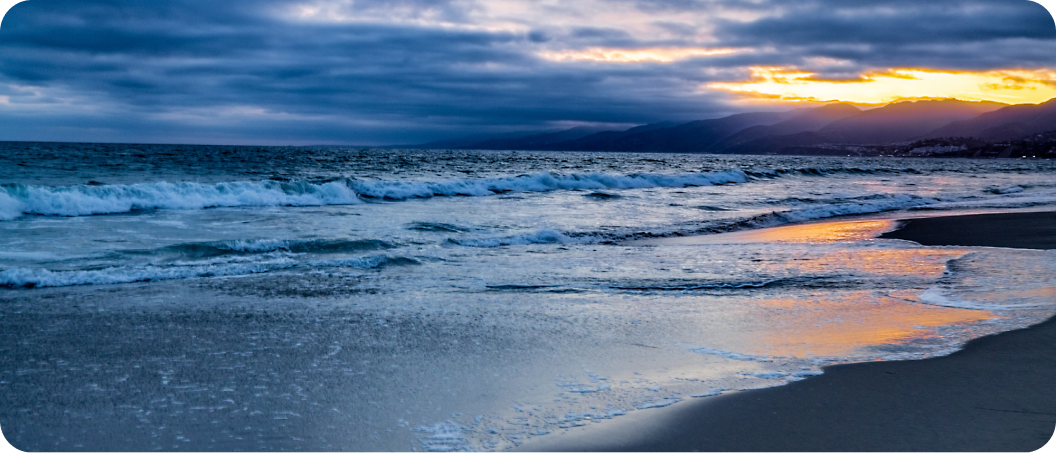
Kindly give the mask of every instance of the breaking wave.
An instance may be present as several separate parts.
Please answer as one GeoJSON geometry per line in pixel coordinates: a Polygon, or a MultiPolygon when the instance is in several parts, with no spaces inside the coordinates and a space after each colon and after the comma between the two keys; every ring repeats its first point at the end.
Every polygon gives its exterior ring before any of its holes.
{"type": "Polygon", "coordinates": [[[77,216],[121,213],[157,209],[199,209],[216,207],[267,206],[310,206],[352,204],[361,202],[354,191],[343,182],[335,181],[319,184],[304,182],[284,182],[267,180],[256,182],[228,182],[216,184],[206,184],[191,182],[162,182],[125,185],[85,185],[56,187],[9,184],[0,186],[0,219],[10,220],[23,214],[55,216],[77,216]]]}
{"type": "Polygon", "coordinates": [[[320,254],[343,253],[391,249],[399,246],[387,241],[369,239],[359,240],[295,240],[273,239],[259,239],[257,240],[236,240],[201,243],[180,244],[165,247],[165,251],[169,251],[193,258],[203,258],[234,254],[266,253],[273,252],[308,253],[320,254]]]}
{"type": "Polygon", "coordinates": [[[344,205],[360,203],[363,199],[392,201],[449,196],[487,196],[511,192],[542,192],[558,190],[589,190],[703,186],[745,183],[757,178],[739,170],[715,172],[689,173],[671,175],[655,174],[634,174],[624,175],[600,173],[564,174],[542,172],[512,177],[469,179],[459,178],[441,181],[367,181],[348,179],[319,183],[300,181],[244,181],[207,184],[192,182],[161,182],[124,185],[105,185],[91,184],[58,187],[17,184],[0,184],[0,220],[11,220],[21,215],[76,216],[123,213],[156,209],[198,209],[220,207],[300,206],[344,205]]]}
{"type": "MultiPolygon", "coordinates": [[[[310,206],[358,204],[365,200],[393,201],[452,196],[485,196],[513,192],[542,192],[562,190],[592,190],[586,197],[594,199],[616,199],[618,194],[597,191],[604,190],[656,188],[673,188],[738,184],[790,176],[821,177],[832,175],[851,175],[885,173],[921,173],[912,169],[899,170],[847,168],[820,169],[804,168],[750,171],[735,170],[673,174],[635,173],[631,174],[585,173],[564,174],[545,172],[506,177],[470,179],[459,178],[437,181],[369,181],[350,178],[317,183],[293,180],[240,181],[211,184],[192,182],[158,182],[123,185],[89,184],[70,186],[42,186],[19,184],[0,184],[0,220],[12,220],[22,215],[75,216],[124,213],[158,209],[199,209],[221,207],[310,206]]],[[[1017,193],[1016,187],[997,190],[999,194],[1017,193]]]]}

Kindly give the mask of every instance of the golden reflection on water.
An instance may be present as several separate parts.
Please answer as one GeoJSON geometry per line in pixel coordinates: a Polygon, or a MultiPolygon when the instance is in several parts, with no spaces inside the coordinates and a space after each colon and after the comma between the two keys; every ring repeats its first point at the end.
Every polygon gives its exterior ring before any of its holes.
{"type": "Polygon", "coordinates": [[[769,262],[762,265],[763,269],[780,267],[785,268],[793,267],[804,273],[811,274],[824,274],[845,273],[849,271],[896,276],[915,276],[929,278],[940,278],[946,269],[946,262],[963,256],[969,251],[954,249],[883,249],[865,250],[842,249],[829,252],[817,258],[806,258],[777,262],[769,262]]]}
{"type": "Polygon", "coordinates": [[[876,220],[843,222],[828,222],[798,225],[794,225],[734,233],[738,239],[749,242],[839,242],[868,240],[894,228],[894,221],[887,219],[876,220]]]}
{"type": "MultiPolygon", "coordinates": [[[[935,327],[974,323],[994,318],[994,314],[988,311],[941,307],[920,302],[919,291],[881,292],[873,291],[824,291],[809,297],[763,300],[759,302],[764,313],[755,343],[758,350],[750,352],[756,354],[804,358],[812,356],[845,356],[857,349],[873,346],[894,345],[935,336],[935,327]]],[[[804,275],[827,275],[852,273],[912,277],[930,280],[941,278],[949,260],[959,258],[968,253],[965,249],[897,248],[844,248],[830,250],[819,256],[806,255],[802,258],[759,263],[766,270],[782,273],[792,270],[804,275]]],[[[692,238],[679,238],[685,242],[700,244],[719,244],[773,242],[794,243],[826,243],[867,241],[895,228],[895,220],[878,220],[823,222],[692,238]]]]}
{"type": "Polygon", "coordinates": [[[729,233],[686,237],[637,240],[628,244],[635,245],[693,245],[780,242],[818,243],[860,241],[872,239],[881,234],[895,229],[895,221],[890,219],[826,222],[786,226],[729,233]]]}
{"type": "Polygon", "coordinates": [[[904,343],[911,340],[935,336],[931,328],[964,323],[974,323],[996,317],[989,311],[948,308],[916,303],[917,295],[909,291],[880,295],[870,291],[853,291],[798,299],[772,299],[759,302],[765,311],[764,328],[757,333],[756,346],[761,349],[750,353],[757,354],[804,358],[812,356],[841,356],[863,347],[904,343]]]}

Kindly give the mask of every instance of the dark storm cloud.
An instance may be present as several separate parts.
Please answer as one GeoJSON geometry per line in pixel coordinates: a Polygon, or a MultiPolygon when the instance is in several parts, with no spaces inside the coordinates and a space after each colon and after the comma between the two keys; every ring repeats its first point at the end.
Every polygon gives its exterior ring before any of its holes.
{"type": "Polygon", "coordinates": [[[712,117],[736,111],[728,94],[700,89],[706,82],[744,79],[750,66],[789,65],[852,78],[861,70],[879,67],[918,66],[960,68],[1052,67],[1055,32],[1033,3],[1017,0],[983,2],[825,1],[704,2],[672,0],[611,3],[642,15],[641,23],[654,28],[655,33],[608,23],[569,22],[561,11],[541,13],[511,28],[509,18],[481,19],[481,5],[460,1],[421,0],[333,2],[323,5],[335,20],[293,20],[294,4],[286,0],[203,1],[33,0],[14,7],[0,29],[0,101],[0,139],[269,142],[414,142],[462,133],[517,128],[539,129],[570,122],[631,123],[712,117]],[[744,47],[754,51],[669,63],[623,64],[545,60],[538,52],[599,47],[639,48],[658,47],[744,47]],[[714,41],[700,42],[700,35],[710,35],[714,41]]]}
{"type": "Polygon", "coordinates": [[[794,55],[820,56],[851,60],[862,66],[921,66],[951,69],[986,69],[1016,67],[1046,67],[1055,64],[1056,34],[1052,19],[1042,6],[1024,0],[932,0],[924,2],[913,0],[805,0],[770,0],[754,5],[752,9],[762,12],[775,11],[772,16],[744,22],[726,20],[717,23],[715,32],[727,45],[755,47],[777,46],[794,55]]]}

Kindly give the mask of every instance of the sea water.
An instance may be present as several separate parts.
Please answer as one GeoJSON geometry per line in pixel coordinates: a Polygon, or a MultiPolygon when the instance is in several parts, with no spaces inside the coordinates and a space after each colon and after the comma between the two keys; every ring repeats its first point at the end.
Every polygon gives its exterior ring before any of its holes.
{"type": "Polygon", "coordinates": [[[949,354],[974,337],[1032,325],[1056,314],[1056,252],[977,247],[932,247],[874,237],[896,226],[892,218],[1017,210],[1050,210],[1056,206],[1056,163],[1034,160],[961,160],[373,149],[2,143],[0,162],[0,426],[12,445],[31,450],[498,450],[569,428],[717,394],[778,385],[820,374],[824,365],[859,361],[916,359],[949,354]]]}

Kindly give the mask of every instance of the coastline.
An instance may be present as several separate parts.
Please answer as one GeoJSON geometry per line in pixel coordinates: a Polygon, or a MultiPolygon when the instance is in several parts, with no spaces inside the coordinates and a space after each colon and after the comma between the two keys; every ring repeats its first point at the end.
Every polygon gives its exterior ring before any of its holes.
{"type": "MultiPolygon", "coordinates": [[[[1056,362],[1056,316],[1035,326],[971,340],[963,349],[948,356],[922,360],[858,363],[825,367],[825,374],[778,387],[727,394],[685,402],[659,412],[641,411],[604,423],[539,438],[518,448],[525,451],[1035,451],[1053,439],[1056,418],[1056,362]]],[[[904,220],[899,228],[878,237],[909,240],[927,245],[979,246],[1048,249],[1056,248],[1056,212],[1036,212],[965,215],[904,220]]]]}
{"type": "Polygon", "coordinates": [[[921,218],[905,220],[898,229],[880,235],[879,238],[900,239],[908,240],[929,246],[978,246],[1035,249],[1056,249],[1056,212],[1017,212],[1013,213],[977,214],[921,218]]]}

